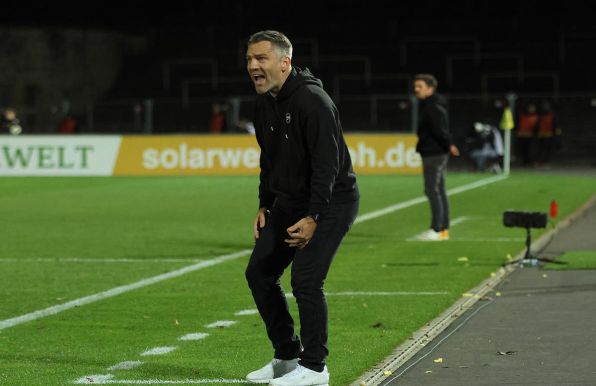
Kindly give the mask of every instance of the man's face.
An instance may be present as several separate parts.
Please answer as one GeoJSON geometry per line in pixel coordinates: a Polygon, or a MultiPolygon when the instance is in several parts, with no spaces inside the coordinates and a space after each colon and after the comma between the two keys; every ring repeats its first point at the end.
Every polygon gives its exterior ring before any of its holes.
{"type": "Polygon", "coordinates": [[[286,57],[281,57],[279,53],[269,41],[261,41],[248,46],[246,56],[248,72],[254,84],[257,94],[263,94],[269,92],[274,96],[278,94],[286,79],[290,65],[290,58],[286,57]]]}
{"type": "Polygon", "coordinates": [[[422,80],[416,80],[414,84],[414,89],[416,98],[421,99],[425,99],[432,95],[434,92],[434,88],[430,87],[422,80]]]}

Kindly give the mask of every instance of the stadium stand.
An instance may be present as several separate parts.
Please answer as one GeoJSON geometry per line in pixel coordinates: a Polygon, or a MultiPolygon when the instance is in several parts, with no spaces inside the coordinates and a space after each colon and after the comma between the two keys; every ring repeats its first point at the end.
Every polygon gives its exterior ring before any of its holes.
{"type": "Polygon", "coordinates": [[[584,151],[585,143],[576,138],[592,138],[592,123],[596,114],[596,73],[596,57],[585,54],[596,49],[596,30],[589,24],[579,25],[561,3],[554,7],[553,14],[534,20],[529,16],[536,4],[523,4],[513,8],[485,1],[470,3],[468,13],[435,3],[433,13],[422,13],[423,6],[407,3],[400,14],[386,13],[380,5],[373,9],[364,2],[354,2],[349,8],[337,0],[318,4],[309,18],[299,18],[305,13],[289,9],[278,12],[254,9],[248,4],[229,2],[201,4],[156,21],[162,9],[146,10],[147,14],[138,16],[137,24],[127,23],[126,14],[109,27],[125,35],[133,35],[144,42],[144,48],[121,54],[119,71],[107,91],[99,96],[82,114],[80,132],[125,133],[151,133],[207,132],[212,103],[229,103],[231,119],[250,118],[253,92],[244,68],[244,44],[249,34],[263,27],[252,19],[276,20],[266,27],[283,30],[295,44],[294,65],[309,67],[320,79],[341,110],[345,131],[411,131],[411,79],[415,73],[428,72],[436,75],[440,83],[440,91],[450,97],[452,128],[460,140],[475,119],[498,123],[505,95],[514,92],[521,101],[547,99],[551,100],[565,129],[564,148],[571,153],[584,151]],[[145,124],[147,114],[151,114],[151,128],[145,124]]]}

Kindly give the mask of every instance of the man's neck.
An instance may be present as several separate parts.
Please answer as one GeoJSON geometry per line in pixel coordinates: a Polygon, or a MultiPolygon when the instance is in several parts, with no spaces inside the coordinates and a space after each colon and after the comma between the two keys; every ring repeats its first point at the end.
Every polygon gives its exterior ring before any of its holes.
{"type": "Polygon", "coordinates": [[[282,78],[283,80],[280,87],[279,86],[279,91],[275,93],[271,91],[269,91],[269,93],[274,99],[278,96],[286,82],[292,72],[292,67],[290,66],[286,72],[282,74],[282,78]]]}

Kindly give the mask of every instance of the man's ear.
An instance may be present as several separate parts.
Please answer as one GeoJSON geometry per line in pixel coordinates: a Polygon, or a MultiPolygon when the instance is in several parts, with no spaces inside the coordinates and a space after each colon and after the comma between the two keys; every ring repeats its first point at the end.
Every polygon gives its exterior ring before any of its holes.
{"type": "Polygon", "coordinates": [[[285,72],[290,68],[291,64],[291,58],[286,56],[284,56],[281,60],[281,66],[282,72],[285,72]]]}

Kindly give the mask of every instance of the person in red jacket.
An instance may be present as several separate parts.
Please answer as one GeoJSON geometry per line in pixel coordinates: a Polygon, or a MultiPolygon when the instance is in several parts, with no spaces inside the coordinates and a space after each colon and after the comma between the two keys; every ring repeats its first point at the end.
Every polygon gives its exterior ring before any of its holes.
{"type": "Polygon", "coordinates": [[[530,103],[526,108],[526,110],[520,114],[516,130],[516,135],[518,147],[518,152],[524,166],[528,166],[533,163],[532,148],[539,117],[537,111],[535,103],[530,103]]]}
{"type": "Polygon", "coordinates": [[[62,120],[59,125],[58,128],[58,133],[63,134],[75,134],[77,127],[77,122],[75,118],[70,115],[66,115],[62,120]]]}
{"type": "Polygon", "coordinates": [[[226,118],[221,105],[215,102],[212,106],[212,114],[210,122],[210,126],[209,129],[211,133],[215,134],[219,134],[226,130],[226,118]]]}

